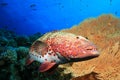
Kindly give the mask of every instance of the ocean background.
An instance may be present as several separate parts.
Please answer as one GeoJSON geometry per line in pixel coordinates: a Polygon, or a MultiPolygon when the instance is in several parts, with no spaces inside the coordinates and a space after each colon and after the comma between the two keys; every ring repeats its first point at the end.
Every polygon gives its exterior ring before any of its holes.
{"type": "Polygon", "coordinates": [[[119,9],[120,4],[120,0],[0,0],[0,28],[3,28],[14,31],[16,33],[22,35],[29,35],[33,34],[37,32],[44,33],[56,30],[59,30],[69,28],[75,25],[77,25],[81,22],[88,18],[97,17],[100,15],[105,14],[112,14],[118,17],[120,17],[120,7],[119,9]]]}

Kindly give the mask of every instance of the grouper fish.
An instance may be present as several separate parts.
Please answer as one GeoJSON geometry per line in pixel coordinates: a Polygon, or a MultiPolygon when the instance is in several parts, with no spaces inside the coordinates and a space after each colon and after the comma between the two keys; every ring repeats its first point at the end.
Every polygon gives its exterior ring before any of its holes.
{"type": "Polygon", "coordinates": [[[29,56],[26,62],[27,65],[31,64],[33,61],[37,61],[41,63],[39,69],[40,72],[44,72],[48,71],[53,68],[57,68],[58,65],[61,64],[72,62],[83,61],[93,57],[93,58],[99,56],[99,52],[96,46],[91,42],[87,39],[81,36],[70,33],[58,31],[56,32],[50,32],[45,34],[34,42],[33,43],[30,48],[29,55],[29,56]]]}

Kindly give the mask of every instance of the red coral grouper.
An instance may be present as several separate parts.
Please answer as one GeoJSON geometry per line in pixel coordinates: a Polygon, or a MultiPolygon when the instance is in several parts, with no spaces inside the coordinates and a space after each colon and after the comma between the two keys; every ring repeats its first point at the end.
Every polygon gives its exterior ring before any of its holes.
{"type": "Polygon", "coordinates": [[[71,33],[59,32],[51,32],[49,33],[48,33],[44,35],[35,41],[32,45],[30,49],[29,55],[29,59],[27,61],[27,65],[31,64],[33,61],[37,61],[41,63],[40,68],[39,66],[39,71],[42,72],[48,71],[56,66],[60,64],[62,64],[70,62],[74,62],[83,60],[87,60],[89,56],[90,57],[95,57],[99,55],[99,51],[98,53],[96,46],[91,42],[85,38],[84,37],[75,35],[71,33]]]}

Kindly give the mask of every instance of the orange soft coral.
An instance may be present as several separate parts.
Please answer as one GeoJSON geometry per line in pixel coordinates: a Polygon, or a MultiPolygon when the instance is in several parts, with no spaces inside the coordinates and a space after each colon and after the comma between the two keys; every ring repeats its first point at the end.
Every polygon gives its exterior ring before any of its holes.
{"type": "Polygon", "coordinates": [[[94,59],[84,62],[79,62],[73,63],[70,67],[62,65],[61,66],[66,68],[65,73],[72,73],[73,76],[78,78],[74,78],[71,80],[76,80],[81,79],[80,77],[90,73],[95,72],[99,73],[97,79],[104,80],[119,80],[120,78],[120,73],[119,68],[120,70],[120,63],[119,65],[120,59],[120,19],[117,18],[112,15],[103,15],[99,17],[95,19],[96,18],[92,18],[84,21],[80,24],[69,29],[63,30],[63,31],[72,33],[79,34],[85,37],[86,37],[92,41],[98,46],[100,51],[101,51],[101,55],[98,58],[94,59]]]}

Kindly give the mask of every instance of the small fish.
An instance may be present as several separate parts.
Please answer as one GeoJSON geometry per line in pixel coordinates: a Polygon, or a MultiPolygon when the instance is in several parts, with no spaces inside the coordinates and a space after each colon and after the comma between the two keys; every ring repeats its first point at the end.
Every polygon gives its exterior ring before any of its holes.
{"type": "Polygon", "coordinates": [[[9,4],[5,2],[2,3],[0,3],[0,6],[7,6],[9,4]]]}
{"type": "Polygon", "coordinates": [[[31,8],[36,7],[36,4],[31,4],[30,6],[31,8]]]}
{"type": "Polygon", "coordinates": [[[30,8],[35,11],[38,10],[36,8],[36,4],[32,4],[31,3],[30,8]]]}
{"type": "Polygon", "coordinates": [[[90,57],[95,57],[99,56],[99,51],[98,51],[96,46],[91,42],[85,38],[81,36],[76,35],[71,33],[61,32],[62,31],[59,31],[55,32],[50,32],[45,34],[34,42],[31,47],[29,53],[28,58],[26,64],[28,65],[32,63],[33,61],[37,61],[41,63],[40,68],[39,66],[39,71],[41,72],[45,72],[50,70],[54,68],[57,68],[58,65],[61,64],[72,62],[83,61],[81,60],[86,60],[90,57]]]}

